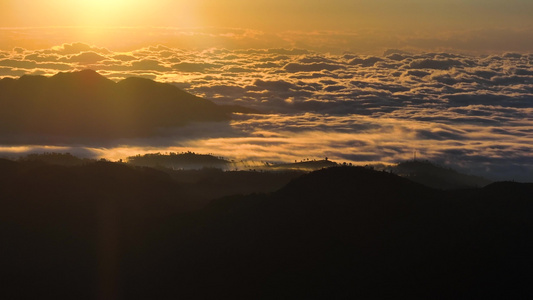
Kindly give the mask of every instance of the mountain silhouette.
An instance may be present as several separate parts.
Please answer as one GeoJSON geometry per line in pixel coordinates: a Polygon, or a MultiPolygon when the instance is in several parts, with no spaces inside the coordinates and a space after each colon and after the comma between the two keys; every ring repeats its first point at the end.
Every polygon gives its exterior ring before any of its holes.
{"type": "Polygon", "coordinates": [[[388,169],[396,174],[427,186],[440,189],[455,189],[479,187],[485,186],[491,183],[491,181],[485,178],[471,175],[463,174],[452,169],[442,167],[428,161],[420,161],[416,160],[402,162],[395,166],[389,167],[388,169]]]}
{"type": "Polygon", "coordinates": [[[326,159],[324,160],[313,160],[303,161],[291,163],[274,164],[270,164],[264,169],[270,171],[283,170],[291,170],[312,171],[330,167],[338,165],[337,163],[326,159]]]}
{"type": "Polygon", "coordinates": [[[160,129],[181,126],[191,122],[216,121],[229,121],[232,111],[246,112],[245,108],[219,106],[208,100],[200,98],[183,91],[172,85],[141,78],[128,78],[116,83],[92,70],[84,70],[79,72],[59,73],[51,77],[25,75],[17,79],[5,78],[0,81],[0,142],[5,143],[36,142],[69,142],[73,140],[101,140],[130,137],[142,137],[157,134],[160,129]]]}
{"type": "Polygon", "coordinates": [[[334,167],[302,175],[277,191],[269,193],[229,196],[215,200],[201,209],[190,200],[191,188],[200,190],[215,187],[199,182],[193,185],[177,182],[167,173],[148,168],[135,168],[123,164],[100,162],[71,167],[0,160],[0,206],[1,262],[5,280],[4,295],[31,298],[45,294],[54,298],[195,299],[229,298],[234,299],[297,299],[470,298],[530,298],[529,275],[533,262],[532,249],[533,184],[500,182],[481,188],[448,191],[433,189],[394,174],[357,167],[334,167]]]}
{"type": "Polygon", "coordinates": [[[22,162],[41,162],[47,164],[53,165],[70,166],[78,166],[94,162],[94,160],[88,159],[83,159],[75,156],[69,153],[60,153],[48,152],[50,153],[35,154],[37,153],[27,155],[19,158],[18,160],[22,162]]]}
{"type": "Polygon", "coordinates": [[[167,154],[155,153],[150,153],[142,155],[131,156],[126,159],[128,163],[135,166],[152,167],[164,167],[174,169],[191,169],[214,168],[225,169],[231,162],[223,158],[211,155],[192,153],[194,152],[186,152],[184,153],[171,153],[167,154]]]}

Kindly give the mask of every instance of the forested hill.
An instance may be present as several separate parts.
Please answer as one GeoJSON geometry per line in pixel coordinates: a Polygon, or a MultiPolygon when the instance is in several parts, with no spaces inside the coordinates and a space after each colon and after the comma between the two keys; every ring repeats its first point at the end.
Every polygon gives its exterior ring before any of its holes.
{"type": "Polygon", "coordinates": [[[166,154],[156,153],[150,153],[142,155],[131,156],[127,158],[128,163],[134,166],[157,167],[165,167],[175,169],[181,169],[179,168],[190,169],[215,168],[225,169],[231,162],[223,158],[205,154],[199,154],[191,152],[177,153],[171,153],[166,154]]]}
{"type": "Polygon", "coordinates": [[[8,298],[34,298],[44,294],[54,298],[71,299],[169,299],[180,298],[195,299],[350,298],[376,299],[391,298],[530,298],[529,277],[533,264],[533,223],[533,184],[502,182],[476,189],[449,191],[432,189],[393,174],[356,167],[335,167],[305,174],[272,193],[229,196],[215,200],[203,208],[195,207],[190,198],[191,189],[212,189],[217,186],[206,181],[190,184],[176,182],[169,174],[147,168],[134,168],[123,164],[100,162],[72,167],[54,166],[32,162],[22,163],[0,160],[0,234],[3,240],[0,259],[5,280],[3,293],[8,298]]]}
{"type": "Polygon", "coordinates": [[[229,120],[231,110],[244,111],[244,108],[219,106],[208,100],[197,97],[181,90],[173,85],[155,82],[151,80],[133,77],[125,79],[116,83],[91,70],[86,70],[78,72],[59,73],[51,77],[26,75],[17,79],[5,78],[0,80],[0,134],[5,142],[18,142],[25,137],[35,143],[35,138],[51,140],[55,142],[88,139],[98,140],[102,139],[145,136],[156,133],[158,129],[179,126],[192,122],[229,120]]]}

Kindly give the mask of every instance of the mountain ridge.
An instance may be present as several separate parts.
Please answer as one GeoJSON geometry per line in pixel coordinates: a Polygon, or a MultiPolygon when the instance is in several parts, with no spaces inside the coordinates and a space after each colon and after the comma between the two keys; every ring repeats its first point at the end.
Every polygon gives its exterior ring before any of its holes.
{"type": "Polygon", "coordinates": [[[433,188],[449,190],[452,189],[459,189],[488,186],[492,181],[482,177],[478,176],[464,174],[454,169],[443,167],[429,161],[413,160],[401,162],[394,166],[388,167],[385,169],[401,176],[433,188]]]}
{"type": "Polygon", "coordinates": [[[0,113],[0,141],[7,144],[24,142],[29,143],[35,142],[35,135],[54,143],[67,143],[72,140],[102,141],[121,138],[144,137],[161,134],[161,129],[182,126],[192,122],[226,122],[230,120],[232,111],[247,112],[246,108],[220,106],[208,100],[192,95],[170,84],[156,82],[152,80],[132,77],[116,83],[93,70],[85,70],[77,72],[62,72],[50,77],[25,75],[17,79],[0,79],[0,104],[3,108],[0,113]]]}

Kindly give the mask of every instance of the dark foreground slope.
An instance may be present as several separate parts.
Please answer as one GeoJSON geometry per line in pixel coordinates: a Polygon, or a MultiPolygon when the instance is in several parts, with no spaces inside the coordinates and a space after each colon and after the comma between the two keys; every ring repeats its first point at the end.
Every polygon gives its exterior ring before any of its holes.
{"type": "Polygon", "coordinates": [[[16,181],[4,181],[0,189],[2,205],[2,272],[10,276],[5,292],[29,296],[46,294],[62,298],[92,299],[98,298],[151,299],[232,299],[373,298],[523,298],[532,294],[529,285],[533,245],[532,238],[533,188],[532,184],[496,183],[481,189],[446,192],[431,189],[391,174],[359,168],[337,167],[304,175],[275,193],[228,197],[213,202],[204,209],[187,213],[177,213],[187,205],[177,207],[183,187],[168,185],[167,177],[118,166],[105,165],[109,170],[102,172],[101,165],[71,178],[58,177],[45,167],[41,173],[23,174],[13,162],[0,161],[0,177],[12,179],[12,172],[19,172],[16,181]],[[88,191],[82,184],[96,177],[103,181],[93,192],[73,197],[63,197],[60,191],[31,183],[43,178],[64,183],[75,191],[88,191]],[[144,197],[136,196],[168,187],[167,193],[144,197]],[[131,199],[143,199],[143,204],[129,204],[131,199]],[[17,186],[23,178],[32,184],[17,186]]]}
{"type": "Polygon", "coordinates": [[[16,143],[29,142],[36,143],[53,142],[94,141],[130,137],[142,137],[156,134],[161,129],[176,127],[192,122],[229,120],[231,111],[240,109],[219,106],[208,100],[197,97],[181,90],[170,84],[158,83],[151,80],[131,77],[116,83],[91,70],[86,70],[78,72],[59,73],[51,77],[37,76],[23,76],[18,79],[5,78],[0,80],[0,140],[4,143],[16,143]]]}
{"type": "MultiPolygon", "coordinates": [[[[208,296],[227,295],[245,298],[318,298],[322,299],[385,298],[440,298],[513,297],[531,294],[528,283],[533,251],[531,217],[533,213],[532,186],[524,184],[502,183],[492,185],[484,189],[449,193],[429,189],[394,175],[357,168],[332,168],[305,175],[274,194],[229,198],[214,202],[195,219],[192,231],[176,234],[173,242],[161,237],[165,246],[155,246],[163,255],[154,263],[161,276],[172,281],[157,281],[155,290],[150,286],[128,285],[127,290],[136,294],[165,293],[208,296]]],[[[174,220],[164,226],[168,228],[183,228],[183,220],[174,220]]],[[[129,274],[141,274],[140,270],[129,274]]]]}
{"type": "Polygon", "coordinates": [[[115,284],[114,274],[118,273],[119,257],[125,254],[123,246],[130,245],[137,235],[146,236],[146,230],[151,224],[176,212],[190,210],[191,206],[184,194],[184,188],[172,181],[168,175],[151,169],[134,169],[117,164],[99,163],[75,167],[54,166],[38,163],[18,163],[0,159],[0,262],[3,281],[3,299],[27,299],[39,297],[62,299],[95,299],[103,293],[109,296],[111,289],[107,286],[115,284]]]}

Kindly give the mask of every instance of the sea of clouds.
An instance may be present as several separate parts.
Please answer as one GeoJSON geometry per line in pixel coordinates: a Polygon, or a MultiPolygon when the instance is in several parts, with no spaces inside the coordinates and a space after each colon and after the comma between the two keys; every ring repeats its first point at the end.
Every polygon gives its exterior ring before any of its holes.
{"type": "Polygon", "coordinates": [[[117,158],[142,152],[190,150],[224,156],[232,159],[276,162],[323,158],[360,164],[391,163],[412,158],[415,150],[419,158],[450,165],[467,172],[500,179],[533,181],[533,54],[507,53],[496,55],[464,55],[448,53],[409,53],[398,50],[387,50],[380,56],[359,55],[351,53],[327,54],[301,49],[251,49],[243,50],[211,49],[198,51],[170,48],[160,45],[127,52],[117,52],[80,43],[74,43],[43,50],[27,50],[21,48],[0,52],[0,77],[17,77],[28,74],[45,75],[90,68],[116,81],[132,76],[138,76],[173,84],[182,89],[221,104],[234,104],[255,108],[264,114],[236,115],[230,124],[195,124],[149,139],[123,140],[107,145],[66,145],[0,146],[3,153],[50,149],[82,150],[93,155],[117,158]]]}

